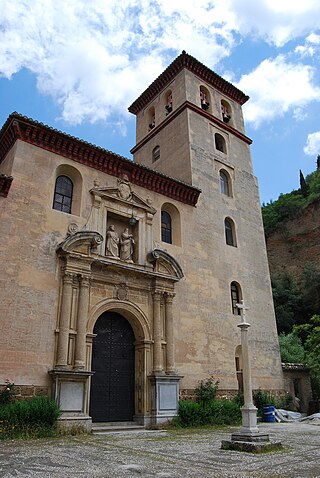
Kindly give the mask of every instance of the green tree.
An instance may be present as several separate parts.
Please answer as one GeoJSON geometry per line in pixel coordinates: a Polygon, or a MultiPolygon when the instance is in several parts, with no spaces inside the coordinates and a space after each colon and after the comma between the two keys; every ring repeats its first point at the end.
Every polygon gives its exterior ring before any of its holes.
{"type": "Polygon", "coordinates": [[[297,323],[300,314],[301,300],[301,294],[297,286],[293,277],[288,274],[285,274],[281,276],[272,276],[271,280],[276,319],[278,332],[287,334],[291,332],[293,325],[297,323]]]}
{"type": "Polygon", "coordinates": [[[303,196],[306,197],[308,196],[308,186],[306,182],[303,174],[300,168],[300,190],[303,196]]]}
{"type": "MultiPolygon", "coordinates": [[[[304,318],[303,322],[305,322],[309,316],[310,317],[315,314],[320,314],[320,269],[315,262],[310,261],[306,265],[303,270],[302,275],[302,280],[301,289],[302,293],[301,314],[304,318]]],[[[302,323],[301,319],[299,323],[302,323]]]]}
{"type": "Polygon", "coordinates": [[[303,345],[306,352],[306,363],[310,366],[311,370],[311,381],[313,392],[314,398],[320,398],[320,315],[313,315],[308,323],[303,324],[298,326],[294,326],[293,331],[294,334],[301,339],[303,345]]]}
{"type": "Polygon", "coordinates": [[[279,337],[279,341],[281,357],[281,360],[286,363],[305,363],[306,360],[305,355],[305,351],[300,338],[296,334],[290,333],[286,335],[282,333],[279,337]]]}

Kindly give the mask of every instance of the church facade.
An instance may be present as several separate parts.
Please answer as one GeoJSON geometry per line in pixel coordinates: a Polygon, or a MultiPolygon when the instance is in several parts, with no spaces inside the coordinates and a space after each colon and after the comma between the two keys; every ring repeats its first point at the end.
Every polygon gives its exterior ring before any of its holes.
{"type": "Polygon", "coordinates": [[[178,397],[189,395],[201,379],[211,376],[220,382],[220,391],[234,395],[242,386],[242,371],[238,304],[242,299],[248,308],[247,319],[251,323],[250,336],[253,387],[276,391],[284,388],[256,178],[253,174],[250,153],[251,140],[246,136],[241,108],[249,97],[183,51],[128,109],[136,116],[136,144],[132,150],[134,162],[15,113],[9,116],[0,133],[1,289],[1,311],[0,382],[6,376],[11,376],[22,396],[49,394],[57,400],[63,412],[61,420],[67,425],[77,423],[90,429],[92,422],[135,421],[144,425],[156,424],[176,415],[178,397]]]}

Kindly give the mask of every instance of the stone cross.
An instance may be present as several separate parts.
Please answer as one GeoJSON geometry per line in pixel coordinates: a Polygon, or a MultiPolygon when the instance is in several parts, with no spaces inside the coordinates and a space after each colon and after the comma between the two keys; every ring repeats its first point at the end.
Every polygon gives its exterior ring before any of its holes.
{"type": "Polygon", "coordinates": [[[238,302],[236,305],[236,306],[240,311],[241,319],[241,323],[244,324],[246,323],[245,314],[246,311],[250,309],[249,308],[245,306],[244,302],[242,299],[239,304],[238,302]]]}

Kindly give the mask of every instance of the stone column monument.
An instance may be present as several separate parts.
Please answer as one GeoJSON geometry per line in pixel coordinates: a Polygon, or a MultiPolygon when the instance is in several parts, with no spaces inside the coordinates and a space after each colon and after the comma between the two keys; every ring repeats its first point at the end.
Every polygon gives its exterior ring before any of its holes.
{"type": "Polygon", "coordinates": [[[248,330],[250,325],[246,320],[245,311],[249,309],[245,307],[243,299],[237,306],[240,310],[241,317],[241,321],[238,325],[241,331],[241,342],[243,369],[244,406],[241,408],[242,416],[242,425],[239,432],[231,434],[231,441],[222,441],[221,448],[225,449],[252,452],[259,450],[273,450],[282,448],[281,442],[271,443],[269,439],[269,435],[265,433],[260,433],[257,424],[257,409],[253,403],[251,376],[250,360],[248,338],[248,330]]]}

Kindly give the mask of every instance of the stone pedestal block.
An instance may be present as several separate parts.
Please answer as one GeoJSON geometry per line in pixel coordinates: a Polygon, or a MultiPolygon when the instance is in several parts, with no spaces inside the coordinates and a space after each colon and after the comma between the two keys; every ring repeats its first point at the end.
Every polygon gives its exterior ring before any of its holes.
{"type": "Polygon", "coordinates": [[[93,374],[93,372],[83,371],[78,371],[56,369],[49,371],[49,373],[53,380],[53,396],[61,410],[62,414],[59,420],[59,426],[65,428],[79,427],[80,426],[89,431],[91,430],[92,422],[91,418],[87,413],[88,380],[93,374]]]}
{"type": "Polygon", "coordinates": [[[150,419],[150,425],[155,425],[166,422],[178,414],[179,386],[181,376],[173,375],[155,375],[149,377],[151,382],[152,392],[152,411],[150,419]]]}

